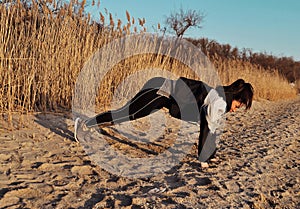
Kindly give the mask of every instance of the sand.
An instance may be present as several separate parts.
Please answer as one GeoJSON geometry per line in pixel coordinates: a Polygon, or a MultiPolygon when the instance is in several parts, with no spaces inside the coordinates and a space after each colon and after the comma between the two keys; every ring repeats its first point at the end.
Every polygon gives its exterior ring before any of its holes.
{"type": "MultiPolygon", "coordinates": [[[[216,158],[209,162],[207,168],[201,166],[197,156],[198,126],[191,124],[188,134],[194,140],[189,153],[173,167],[169,170],[154,176],[135,178],[126,177],[108,172],[95,162],[88,156],[80,143],[76,143],[73,136],[74,126],[70,113],[37,113],[24,116],[13,114],[13,127],[9,126],[5,113],[0,123],[0,208],[300,208],[300,158],[299,154],[300,146],[300,97],[293,101],[273,102],[264,101],[254,102],[253,107],[249,112],[239,111],[234,114],[230,113],[227,117],[226,125],[220,138],[216,158]]],[[[120,133],[115,133],[114,129],[107,128],[103,133],[110,146],[123,154],[146,158],[161,153],[171,147],[177,134],[176,127],[171,124],[160,139],[143,142],[138,142],[125,137],[120,133]]],[[[146,121],[134,124],[141,126],[138,133],[146,139],[148,135],[143,135],[144,126],[150,125],[146,121]]]]}

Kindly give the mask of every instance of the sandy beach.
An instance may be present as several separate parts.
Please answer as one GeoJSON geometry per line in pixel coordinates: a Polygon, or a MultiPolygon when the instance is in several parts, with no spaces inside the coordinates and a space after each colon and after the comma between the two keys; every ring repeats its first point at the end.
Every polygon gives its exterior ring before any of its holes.
{"type": "MultiPolygon", "coordinates": [[[[73,136],[74,126],[71,113],[37,113],[24,116],[13,114],[13,127],[9,127],[5,113],[0,123],[0,208],[174,208],[300,208],[300,109],[300,97],[295,100],[278,102],[260,101],[255,101],[251,110],[247,112],[240,110],[234,114],[230,113],[227,117],[226,125],[220,138],[216,159],[209,163],[207,168],[202,168],[197,158],[198,129],[194,124],[189,134],[194,140],[191,151],[177,164],[169,170],[158,175],[141,178],[130,178],[110,173],[94,162],[84,150],[83,146],[75,141],[73,136]]],[[[175,135],[171,125],[161,140],[141,143],[115,135],[113,129],[107,128],[105,134],[110,145],[120,152],[137,157],[143,157],[162,152],[173,144],[175,135]]],[[[142,126],[139,134],[143,134],[142,126]]]]}

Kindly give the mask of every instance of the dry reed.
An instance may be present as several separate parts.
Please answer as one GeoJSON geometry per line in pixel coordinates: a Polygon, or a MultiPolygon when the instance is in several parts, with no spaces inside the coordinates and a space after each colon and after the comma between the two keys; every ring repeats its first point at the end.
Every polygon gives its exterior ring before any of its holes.
{"type": "Polygon", "coordinates": [[[237,79],[242,78],[253,85],[255,93],[254,95],[254,99],[258,99],[260,98],[273,101],[280,100],[290,99],[295,98],[297,94],[297,90],[294,88],[292,88],[287,79],[276,70],[274,69],[267,70],[257,65],[252,64],[248,62],[239,60],[222,60],[216,57],[214,59],[214,65],[216,66],[223,84],[227,85],[231,83],[237,79]]]}

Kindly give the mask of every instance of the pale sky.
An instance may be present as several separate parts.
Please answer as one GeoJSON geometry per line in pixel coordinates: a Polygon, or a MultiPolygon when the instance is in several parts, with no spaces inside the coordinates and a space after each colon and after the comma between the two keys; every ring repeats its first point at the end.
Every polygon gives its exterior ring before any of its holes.
{"type": "Polygon", "coordinates": [[[157,27],[157,23],[163,24],[165,17],[172,12],[177,11],[182,7],[184,10],[189,9],[194,9],[205,14],[205,18],[201,29],[191,30],[186,32],[185,37],[204,38],[212,39],[222,44],[229,44],[233,47],[244,48],[248,48],[255,52],[264,52],[278,56],[292,56],[295,60],[300,61],[300,0],[268,0],[264,1],[260,0],[192,0],[153,0],[149,1],[127,0],[100,0],[100,8],[95,7],[86,9],[97,19],[99,19],[99,11],[104,12],[105,7],[111,13],[116,20],[118,18],[126,22],[126,11],[127,9],[132,17],[139,18],[146,18],[146,26],[149,32],[153,31],[153,27],[157,27]]]}

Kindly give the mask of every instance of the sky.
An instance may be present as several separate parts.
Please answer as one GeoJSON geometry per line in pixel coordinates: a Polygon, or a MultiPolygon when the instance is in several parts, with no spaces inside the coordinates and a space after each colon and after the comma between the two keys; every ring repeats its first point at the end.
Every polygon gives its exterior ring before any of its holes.
{"type": "Polygon", "coordinates": [[[233,47],[237,47],[240,49],[246,48],[250,49],[254,52],[261,52],[280,57],[284,56],[293,57],[295,61],[300,61],[300,0],[203,0],[151,0],[147,1],[137,0],[100,0],[100,7],[86,7],[87,11],[91,13],[96,20],[99,20],[99,12],[105,13],[105,9],[112,14],[115,20],[121,19],[124,24],[126,21],[126,9],[134,19],[145,18],[148,32],[153,32],[158,23],[163,24],[166,17],[182,8],[186,10],[192,9],[203,13],[205,16],[201,29],[194,29],[186,31],[184,37],[201,38],[207,38],[211,40],[215,40],[222,44],[229,44],[233,47]]]}

